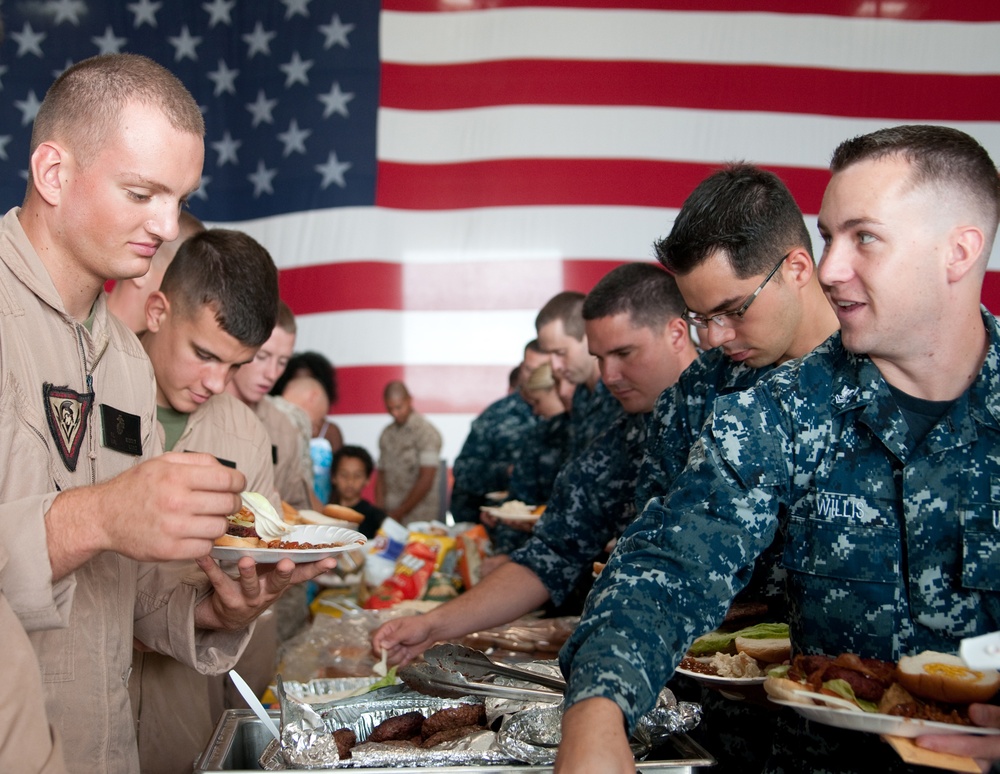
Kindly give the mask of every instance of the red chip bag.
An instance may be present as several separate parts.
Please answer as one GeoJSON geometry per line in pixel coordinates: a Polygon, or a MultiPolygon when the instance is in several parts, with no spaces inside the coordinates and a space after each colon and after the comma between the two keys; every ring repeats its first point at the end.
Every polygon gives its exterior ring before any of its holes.
{"type": "Polygon", "coordinates": [[[458,564],[458,571],[465,589],[469,589],[481,579],[480,565],[483,558],[489,555],[488,551],[490,543],[485,527],[480,523],[459,535],[458,540],[459,553],[458,564]]]}
{"type": "Polygon", "coordinates": [[[438,547],[417,541],[413,541],[407,544],[397,561],[394,574],[372,591],[371,595],[364,603],[365,609],[380,609],[390,607],[404,600],[415,600],[423,597],[430,577],[434,570],[438,551],[438,547]]]}

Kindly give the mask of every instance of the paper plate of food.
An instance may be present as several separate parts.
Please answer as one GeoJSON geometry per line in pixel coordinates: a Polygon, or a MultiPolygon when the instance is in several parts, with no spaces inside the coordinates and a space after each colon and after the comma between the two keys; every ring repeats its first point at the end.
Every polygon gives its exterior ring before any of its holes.
{"type": "Polygon", "coordinates": [[[354,530],[336,526],[308,524],[290,525],[280,518],[268,499],[256,492],[245,492],[241,494],[242,504],[240,511],[229,516],[228,532],[216,540],[210,555],[217,559],[234,561],[247,556],[262,564],[275,563],[286,557],[296,563],[312,562],[363,546],[367,540],[364,535],[354,530]]]}
{"type": "Polygon", "coordinates": [[[480,510],[495,518],[507,521],[519,521],[532,522],[537,521],[545,510],[546,505],[530,505],[517,500],[506,502],[499,506],[482,506],[480,510]]]}
{"type": "Polygon", "coordinates": [[[696,639],[675,672],[719,691],[728,698],[741,700],[753,695],[762,698],[760,687],[767,677],[768,671],[787,663],[790,656],[790,644],[787,623],[760,623],[730,632],[718,631],[710,633],[696,639]]]}
{"type": "Polygon", "coordinates": [[[844,729],[902,737],[914,737],[926,734],[1000,734],[1000,729],[974,726],[968,718],[968,704],[975,702],[988,702],[1000,689],[1000,673],[992,670],[970,670],[958,656],[925,651],[915,656],[904,657],[896,664],[845,653],[838,656],[796,656],[785,676],[771,675],[763,683],[771,702],[788,707],[811,721],[844,729]]]}

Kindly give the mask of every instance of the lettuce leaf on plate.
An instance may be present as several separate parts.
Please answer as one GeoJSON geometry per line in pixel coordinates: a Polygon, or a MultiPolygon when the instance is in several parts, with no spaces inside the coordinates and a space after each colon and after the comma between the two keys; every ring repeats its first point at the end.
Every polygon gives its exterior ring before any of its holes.
{"type": "Polygon", "coordinates": [[[693,656],[702,656],[713,655],[718,652],[730,652],[735,638],[742,637],[753,639],[760,639],[785,638],[789,637],[789,628],[787,623],[760,623],[732,632],[711,632],[696,639],[689,649],[689,653],[693,656]]]}

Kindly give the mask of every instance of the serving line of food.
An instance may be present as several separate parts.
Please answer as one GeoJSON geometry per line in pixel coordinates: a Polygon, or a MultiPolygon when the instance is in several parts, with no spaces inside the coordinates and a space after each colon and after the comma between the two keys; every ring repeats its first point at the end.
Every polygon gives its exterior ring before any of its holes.
{"type": "Polygon", "coordinates": [[[970,758],[930,751],[916,746],[912,739],[924,734],[999,734],[999,729],[974,726],[968,715],[970,703],[991,701],[1000,689],[1000,672],[974,663],[971,667],[961,656],[927,651],[891,663],[847,653],[836,655],[791,655],[787,625],[763,623],[728,632],[714,632],[696,639],[677,671],[736,701],[767,699],[772,706],[786,707],[817,723],[859,732],[879,734],[908,763],[954,771],[980,772],[978,764],[970,758]]]}
{"type": "MultiPolygon", "coordinates": [[[[198,771],[259,769],[352,767],[369,771],[480,772],[550,771],[558,743],[562,683],[554,657],[562,637],[536,661],[516,658],[523,672],[496,661],[510,632],[481,633],[466,638],[466,646],[454,642],[429,649],[424,662],[387,673],[383,663],[374,677],[321,677],[285,686],[277,679],[282,740],[271,740],[261,721],[245,710],[226,711],[198,771]]],[[[923,733],[1000,733],[972,725],[967,712],[969,702],[990,700],[1000,689],[1000,672],[971,668],[956,655],[927,653],[891,664],[852,655],[792,657],[787,624],[765,622],[739,626],[737,616],[727,628],[698,637],[676,671],[734,701],[756,701],[779,711],[786,707],[816,722],[864,733],[880,733],[907,762],[957,771],[979,771],[972,760],[916,748],[911,739],[923,733]]],[[[310,561],[337,554],[349,556],[365,546],[365,537],[349,528],[360,521],[360,514],[297,512],[287,508],[280,517],[263,496],[245,492],[241,511],[231,517],[229,534],[219,540],[212,554],[223,561],[250,555],[257,562],[310,561]]],[[[653,736],[633,741],[641,771],[691,771],[714,764],[711,754],[685,736],[698,722],[700,706],[679,702],[666,690],[652,717],[653,736]]],[[[509,502],[491,509],[493,518],[531,523],[545,508],[509,502]]],[[[351,616],[390,614],[390,610],[362,610],[353,604],[329,630],[351,628],[351,616]]],[[[362,627],[358,648],[366,648],[366,630],[362,627]]],[[[532,623],[520,621],[511,626],[527,630],[532,623]]]]}
{"type": "MultiPolygon", "coordinates": [[[[491,774],[550,771],[559,742],[563,684],[555,661],[535,662],[513,669],[493,663],[484,653],[450,643],[429,648],[424,662],[399,669],[400,683],[388,685],[382,679],[369,691],[346,690],[342,697],[329,699],[337,693],[337,681],[313,681],[305,686],[278,683],[280,740],[269,738],[261,722],[244,711],[229,710],[220,723],[215,737],[198,765],[197,772],[210,771],[357,768],[372,772],[454,772],[491,774]]],[[[698,722],[700,706],[678,702],[665,690],[657,708],[645,715],[631,741],[642,771],[691,772],[714,763],[712,757],[684,734],[698,722]]]]}

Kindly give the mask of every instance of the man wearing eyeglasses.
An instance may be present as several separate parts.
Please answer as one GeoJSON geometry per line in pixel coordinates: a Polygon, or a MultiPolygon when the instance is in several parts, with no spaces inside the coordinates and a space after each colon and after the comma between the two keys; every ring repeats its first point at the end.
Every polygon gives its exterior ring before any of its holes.
{"type": "MultiPolygon", "coordinates": [[[[718,396],[747,389],[778,366],[811,351],[838,329],[837,319],[818,282],[809,234],[799,207],[783,182],[775,174],[747,164],[736,164],[712,174],[696,187],[682,206],[670,234],[655,245],[658,260],[673,274],[686,304],[685,317],[697,330],[705,351],[657,401],[636,488],[636,513],[640,513],[650,498],[665,494],[687,461],[689,451],[718,396]]],[[[693,735],[717,757],[719,771],[747,772],[768,754],[774,713],[728,700],[680,679],[669,684],[677,695],[703,704],[703,718],[693,735]]],[[[728,610],[732,625],[787,619],[781,594],[780,540],[760,557],[751,581],[728,610]]]]}
{"type": "Polygon", "coordinates": [[[699,184],[685,201],[669,235],[655,245],[658,260],[674,275],[687,307],[685,314],[707,350],[683,375],[675,386],[661,394],[654,412],[654,422],[638,481],[636,504],[639,513],[650,498],[664,494],[687,462],[688,452],[718,396],[749,388],[776,366],[808,353],[838,329],[837,319],[818,282],[809,234],[799,207],[776,174],[740,163],[714,173],[699,184]]]}
{"type": "MultiPolygon", "coordinates": [[[[653,499],[626,532],[588,599],[587,610],[560,658],[569,680],[557,772],[634,772],[626,735],[699,634],[716,626],[758,557],[781,532],[785,535],[784,565],[793,649],[800,654],[850,654],[890,661],[925,650],[957,652],[961,639],[1000,630],[1000,540],[995,519],[1000,475],[1000,332],[995,318],[980,305],[984,275],[997,230],[1000,194],[996,165],[975,139],[951,127],[899,126],[847,140],[835,152],[818,222],[826,246],[818,274],[843,329],[809,354],[773,372],[747,392],[720,397],[668,495],[653,499]]],[[[834,728],[782,711],[766,772],[913,772],[879,736],[834,728]]],[[[968,756],[984,771],[1000,757],[1000,736],[919,736],[916,745],[968,756]]],[[[1000,729],[1000,707],[973,703],[968,716],[975,725],[1000,729]]]]}

